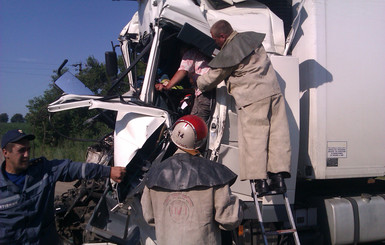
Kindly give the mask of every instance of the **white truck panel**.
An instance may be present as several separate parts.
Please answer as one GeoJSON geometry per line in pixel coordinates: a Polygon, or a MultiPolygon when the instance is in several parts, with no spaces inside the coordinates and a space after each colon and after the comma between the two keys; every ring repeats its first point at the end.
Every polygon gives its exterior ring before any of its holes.
{"type": "Polygon", "coordinates": [[[326,1],[306,1],[302,16],[303,22],[301,26],[300,39],[294,44],[293,55],[299,58],[300,66],[301,91],[303,95],[301,99],[301,123],[308,124],[308,130],[301,128],[301,140],[307,142],[307,150],[301,151],[301,159],[305,159],[305,163],[312,166],[314,173],[308,177],[318,179],[383,176],[385,172],[385,116],[383,108],[385,101],[383,94],[385,90],[385,61],[383,57],[384,53],[378,51],[378,46],[385,42],[385,1],[353,1],[348,4],[335,0],[326,1]]]}

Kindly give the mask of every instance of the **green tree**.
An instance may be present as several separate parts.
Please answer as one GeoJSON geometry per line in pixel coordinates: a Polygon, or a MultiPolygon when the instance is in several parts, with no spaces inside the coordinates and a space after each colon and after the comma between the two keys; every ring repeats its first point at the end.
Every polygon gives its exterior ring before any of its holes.
{"type": "MultiPolygon", "coordinates": [[[[28,106],[29,112],[25,118],[33,127],[33,132],[40,141],[44,144],[55,145],[59,144],[63,139],[63,135],[75,138],[82,138],[97,139],[101,136],[111,131],[104,123],[94,119],[94,123],[86,123],[87,119],[94,117],[101,112],[97,110],[88,110],[88,108],[82,108],[54,113],[49,113],[47,108],[49,104],[61,97],[62,91],[53,85],[50,85],[43,95],[31,99],[28,106]]],[[[87,60],[86,67],[75,76],[96,94],[103,94],[103,92],[107,91],[110,85],[107,81],[107,77],[104,64],[98,62],[94,57],[89,57],[87,60]]],[[[58,78],[56,74],[52,76],[52,80],[54,81],[58,78]]],[[[115,120],[113,113],[112,116],[112,120],[115,120]]],[[[64,74],[66,69],[62,70],[64,74]]]]}
{"type": "Polygon", "coordinates": [[[57,99],[61,95],[61,91],[52,85],[49,85],[49,89],[45,90],[43,95],[34,98],[29,101],[29,105],[26,106],[29,110],[25,118],[28,123],[32,126],[33,132],[38,139],[41,140],[42,144],[51,143],[48,139],[53,139],[53,131],[49,127],[49,114],[47,108],[48,104],[52,102],[57,99]]]}
{"type": "Polygon", "coordinates": [[[108,87],[109,86],[108,79],[105,69],[105,65],[103,63],[99,63],[97,59],[96,59],[92,56],[91,56],[87,58],[87,59],[85,67],[82,71],[77,74],[77,78],[81,81],[93,92],[98,95],[103,94],[103,93],[108,87]]]}
{"type": "Polygon", "coordinates": [[[9,119],[8,114],[6,113],[1,113],[0,116],[0,122],[5,123],[7,123],[9,119]]]}
{"type": "Polygon", "coordinates": [[[18,113],[16,113],[16,114],[12,116],[11,121],[13,123],[24,123],[25,121],[25,120],[22,114],[18,113]]]}

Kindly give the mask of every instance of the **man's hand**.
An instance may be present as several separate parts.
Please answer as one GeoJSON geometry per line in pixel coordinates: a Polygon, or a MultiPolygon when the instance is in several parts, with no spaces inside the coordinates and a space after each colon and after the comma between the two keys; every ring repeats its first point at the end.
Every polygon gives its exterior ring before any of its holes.
{"type": "Polygon", "coordinates": [[[155,89],[158,91],[162,91],[164,88],[166,91],[165,87],[166,86],[161,83],[157,83],[159,84],[155,84],[155,89]]]}
{"type": "Polygon", "coordinates": [[[110,178],[116,182],[119,183],[122,181],[126,173],[126,168],[124,167],[111,167],[110,178]]]}

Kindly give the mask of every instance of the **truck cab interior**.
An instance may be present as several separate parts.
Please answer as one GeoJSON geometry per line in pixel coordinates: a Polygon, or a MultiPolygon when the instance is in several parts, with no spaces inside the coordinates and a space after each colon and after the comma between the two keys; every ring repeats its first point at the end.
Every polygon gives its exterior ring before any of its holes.
{"type": "MultiPolygon", "coordinates": [[[[153,86],[152,101],[151,105],[167,111],[171,116],[173,121],[182,116],[190,113],[194,102],[194,90],[195,86],[187,76],[180,82],[170,90],[156,91],[155,84],[164,82],[171,79],[178,70],[184,52],[191,48],[197,50],[206,56],[210,60],[216,47],[214,40],[210,37],[196,29],[187,23],[183,26],[164,20],[159,22],[159,25],[162,29],[159,40],[159,45],[154,64],[155,68],[153,68],[156,72],[151,77],[150,86],[153,86]]],[[[145,47],[153,45],[151,41],[144,42],[154,37],[142,38],[142,44],[135,42],[136,37],[133,37],[133,41],[129,41],[131,64],[127,70],[132,71],[133,87],[131,94],[138,97],[142,91],[143,81],[145,70],[139,67],[148,67],[149,57],[149,49],[145,47]]],[[[154,35],[152,32],[146,36],[154,35]]],[[[212,105],[216,104],[213,101],[212,105]]]]}

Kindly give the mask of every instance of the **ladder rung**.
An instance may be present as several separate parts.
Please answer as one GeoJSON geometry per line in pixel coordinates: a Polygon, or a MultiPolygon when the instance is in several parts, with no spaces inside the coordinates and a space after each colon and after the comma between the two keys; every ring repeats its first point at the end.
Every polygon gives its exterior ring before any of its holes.
{"type": "Polygon", "coordinates": [[[285,193],[278,193],[275,191],[270,191],[268,192],[262,196],[267,196],[278,195],[282,195],[285,193]]]}
{"type": "Polygon", "coordinates": [[[270,191],[262,195],[257,192],[256,193],[258,198],[259,198],[266,196],[271,196],[280,195],[284,195],[284,193],[278,193],[275,191],[270,191]]]}
{"type": "Polygon", "coordinates": [[[286,193],[283,193],[269,192],[261,196],[278,195],[282,195],[283,199],[284,199],[286,211],[289,221],[291,229],[276,230],[274,231],[265,231],[265,229],[263,223],[262,214],[259,205],[258,197],[260,197],[256,191],[254,183],[255,182],[251,180],[250,182],[251,186],[252,194],[256,208],[257,216],[259,224],[260,224],[261,232],[264,242],[265,245],[268,245],[267,235],[268,236],[276,235],[293,234],[294,241],[296,245],[300,245],[300,242],[293,217],[292,212],[290,205],[289,200],[286,193]]]}
{"type": "Polygon", "coordinates": [[[291,234],[296,232],[296,229],[284,229],[284,230],[268,231],[264,233],[269,236],[275,235],[278,235],[291,234]]]}

